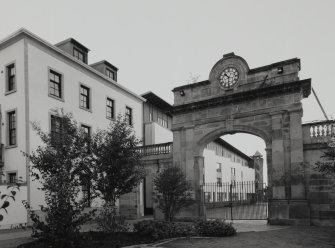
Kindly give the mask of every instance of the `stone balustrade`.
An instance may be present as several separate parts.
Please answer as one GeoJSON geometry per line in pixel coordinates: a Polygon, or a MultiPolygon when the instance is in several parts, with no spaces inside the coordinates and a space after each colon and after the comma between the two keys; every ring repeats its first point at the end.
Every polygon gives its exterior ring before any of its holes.
{"type": "Polygon", "coordinates": [[[321,143],[325,143],[329,142],[331,137],[335,135],[335,121],[319,121],[321,122],[317,122],[307,123],[302,125],[303,129],[303,138],[304,144],[321,143]]]}
{"type": "Polygon", "coordinates": [[[166,142],[168,143],[163,143],[151,145],[144,146],[137,148],[140,153],[144,156],[159,155],[164,154],[168,154],[172,153],[172,147],[173,143],[171,142],[166,142]]]}

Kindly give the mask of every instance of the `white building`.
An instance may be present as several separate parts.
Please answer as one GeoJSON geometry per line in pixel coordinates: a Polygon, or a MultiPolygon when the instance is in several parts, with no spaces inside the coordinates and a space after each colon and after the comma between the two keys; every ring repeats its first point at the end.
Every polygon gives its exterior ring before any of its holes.
{"type": "Polygon", "coordinates": [[[52,131],[57,121],[57,116],[54,109],[63,108],[65,112],[71,112],[74,118],[88,132],[92,131],[99,127],[104,129],[118,113],[126,114],[133,125],[137,136],[141,139],[143,131],[142,126],[142,115],[144,99],[127,89],[117,82],[117,68],[105,60],[88,66],[88,49],[77,41],[71,38],[57,44],[53,45],[24,29],[21,29],[0,42],[0,109],[2,114],[0,131],[1,155],[0,169],[4,174],[0,179],[1,184],[0,191],[6,188],[6,184],[22,177],[26,184],[21,190],[15,205],[6,216],[2,226],[27,222],[27,214],[21,205],[21,200],[27,200],[33,209],[39,209],[39,205],[44,204],[44,194],[38,188],[37,182],[32,181],[27,170],[29,161],[23,156],[22,152],[30,153],[42,142],[32,128],[31,122],[38,122],[44,131],[52,131]]]}

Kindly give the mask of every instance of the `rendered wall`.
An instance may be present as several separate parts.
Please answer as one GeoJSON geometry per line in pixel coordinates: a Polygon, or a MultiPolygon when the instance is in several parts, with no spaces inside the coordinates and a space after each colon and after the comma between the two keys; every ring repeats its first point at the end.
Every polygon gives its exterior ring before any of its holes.
{"type": "MultiPolygon", "coordinates": [[[[15,201],[14,201],[10,198],[7,200],[10,202],[10,206],[7,209],[8,213],[7,214],[4,210],[0,212],[4,217],[3,221],[1,222],[0,223],[0,229],[10,229],[17,228],[21,225],[25,226],[27,222],[27,212],[25,208],[22,203],[23,200],[27,200],[27,186],[21,186],[19,191],[17,190],[16,189],[15,201]]],[[[0,188],[0,192],[3,194],[7,192],[8,192],[7,186],[5,185],[1,185],[0,188]]],[[[6,198],[1,200],[0,201],[1,206],[6,198]]]]}

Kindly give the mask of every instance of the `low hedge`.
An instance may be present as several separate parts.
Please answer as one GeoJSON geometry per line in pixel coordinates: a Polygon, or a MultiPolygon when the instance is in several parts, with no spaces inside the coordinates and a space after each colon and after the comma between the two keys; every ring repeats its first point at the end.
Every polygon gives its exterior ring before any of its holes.
{"type": "Polygon", "coordinates": [[[231,236],[235,234],[236,234],[236,230],[232,225],[231,223],[228,224],[221,220],[209,220],[203,221],[205,220],[198,220],[195,225],[197,234],[200,236],[213,237],[220,237],[231,236]]]}
{"type": "Polygon", "coordinates": [[[152,237],[157,240],[178,237],[202,236],[211,237],[219,237],[230,236],[236,234],[236,229],[230,224],[225,223],[224,221],[218,220],[209,221],[205,220],[199,220],[195,222],[191,223],[173,222],[157,221],[151,220],[144,220],[134,224],[134,231],[142,235],[147,235],[152,237]]]}
{"type": "Polygon", "coordinates": [[[187,223],[169,222],[161,221],[145,220],[143,221],[137,222],[134,226],[134,231],[141,234],[142,235],[148,235],[158,240],[160,239],[164,239],[178,237],[192,236],[196,236],[195,226],[191,223],[187,223]]]}

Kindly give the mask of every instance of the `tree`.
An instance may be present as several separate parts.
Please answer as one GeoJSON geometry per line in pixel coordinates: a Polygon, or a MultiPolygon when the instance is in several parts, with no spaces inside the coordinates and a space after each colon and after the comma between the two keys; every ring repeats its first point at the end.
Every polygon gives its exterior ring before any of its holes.
{"type": "Polygon", "coordinates": [[[89,150],[90,139],[73,119],[71,114],[66,114],[62,109],[52,120],[52,133],[47,133],[43,132],[38,124],[34,123],[33,127],[43,142],[43,145],[38,146],[37,149],[30,154],[24,154],[30,159],[31,165],[30,171],[33,180],[38,180],[41,184],[41,188],[45,193],[45,197],[46,207],[41,206],[41,210],[45,213],[45,221],[41,221],[39,217],[30,207],[26,202],[25,205],[33,222],[33,235],[47,241],[47,242],[60,247],[66,243],[67,248],[71,246],[68,242],[75,239],[79,233],[80,226],[91,218],[92,211],[84,214],[82,213],[87,202],[80,199],[79,195],[83,183],[80,179],[85,175],[89,175],[92,173],[91,168],[92,157],[89,150]]]}
{"type": "Polygon", "coordinates": [[[164,214],[165,221],[173,221],[174,217],[182,208],[192,204],[191,192],[192,188],[186,177],[180,168],[175,166],[167,168],[160,173],[155,177],[153,181],[155,186],[156,191],[162,195],[161,199],[159,199],[159,207],[164,214]]]}
{"type": "Polygon", "coordinates": [[[315,162],[317,167],[316,167],[318,171],[324,174],[335,174],[335,136],[332,136],[330,142],[328,143],[328,147],[327,149],[321,157],[322,159],[322,161],[315,162]]]}
{"type": "Polygon", "coordinates": [[[114,206],[117,200],[122,195],[130,192],[138,185],[145,175],[143,166],[140,161],[141,157],[141,153],[136,149],[141,143],[135,134],[132,126],[130,126],[127,117],[119,114],[115,121],[111,122],[109,126],[106,130],[98,130],[93,139],[92,149],[95,159],[96,188],[100,194],[100,197],[105,201],[106,205],[110,205],[114,206]]]}

